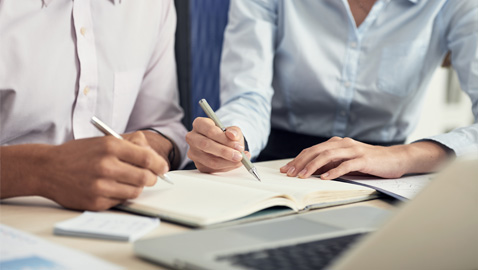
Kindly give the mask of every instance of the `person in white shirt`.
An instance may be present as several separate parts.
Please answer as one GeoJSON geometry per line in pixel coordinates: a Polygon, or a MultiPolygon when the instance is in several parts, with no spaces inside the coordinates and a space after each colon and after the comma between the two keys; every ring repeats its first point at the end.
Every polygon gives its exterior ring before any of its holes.
{"type": "Polygon", "coordinates": [[[293,177],[308,177],[312,174],[321,174],[321,179],[332,179],[351,172],[359,172],[392,179],[408,173],[421,173],[434,171],[451,158],[478,152],[478,0],[344,0],[322,1],[252,0],[231,0],[228,22],[225,33],[221,64],[221,106],[216,113],[228,130],[223,134],[208,118],[197,118],[186,139],[190,146],[188,155],[202,172],[226,171],[241,166],[239,152],[245,148],[244,137],[253,158],[264,159],[295,158],[281,168],[281,172],[293,177]],[[408,144],[403,144],[416,125],[429,80],[447,53],[451,51],[451,62],[459,77],[461,89],[470,97],[475,120],[470,125],[408,144]]]}
{"type": "Polygon", "coordinates": [[[185,165],[187,145],[184,139],[187,130],[181,123],[183,112],[179,105],[174,49],[176,22],[176,15],[173,0],[149,1],[119,0],[35,0],[31,1],[1,0],[0,5],[0,86],[1,198],[31,195],[39,195],[53,200],[68,209],[103,210],[139,195],[144,187],[154,185],[158,175],[185,165]],[[95,115],[122,135],[125,140],[103,135],[89,121],[95,115]]]}

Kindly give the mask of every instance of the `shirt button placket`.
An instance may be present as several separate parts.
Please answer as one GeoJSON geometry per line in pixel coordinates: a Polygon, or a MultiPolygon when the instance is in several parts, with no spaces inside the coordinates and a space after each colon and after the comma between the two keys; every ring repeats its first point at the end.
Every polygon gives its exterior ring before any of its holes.
{"type": "Polygon", "coordinates": [[[74,138],[76,139],[94,136],[97,133],[93,126],[88,124],[91,118],[95,113],[97,98],[97,85],[98,81],[97,62],[95,42],[95,38],[91,28],[93,30],[90,6],[91,6],[90,0],[73,1],[73,19],[76,32],[77,54],[79,61],[79,71],[80,75],[79,82],[79,91],[73,113],[73,130],[74,138]]]}

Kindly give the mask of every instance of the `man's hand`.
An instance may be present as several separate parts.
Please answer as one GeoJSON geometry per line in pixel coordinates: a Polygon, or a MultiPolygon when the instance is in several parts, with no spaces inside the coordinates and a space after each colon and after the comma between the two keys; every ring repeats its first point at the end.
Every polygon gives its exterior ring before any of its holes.
{"type": "MultiPolygon", "coordinates": [[[[171,151],[175,151],[171,141],[153,131],[147,130],[132,133],[122,134],[121,136],[125,139],[133,143],[153,150],[165,161],[160,164],[164,171],[163,174],[170,170],[173,164],[169,164],[169,156],[171,151]],[[143,139],[146,138],[146,140],[143,139]]],[[[181,154],[177,153],[176,158],[178,160],[172,161],[178,163],[180,162],[180,155],[181,154]]]]}
{"type": "Polygon", "coordinates": [[[345,138],[333,137],[326,142],[313,146],[302,151],[296,158],[280,169],[281,172],[293,177],[306,178],[314,174],[320,174],[322,179],[327,180],[334,179],[346,174],[353,173],[359,173],[377,176],[384,178],[397,178],[407,173],[425,173],[434,171],[447,160],[448,156],[446,150],[441,146],[436,143],[428,141],[424,141],[406,145],[400,145],[388,147],[370,145],[356,141],[350,138],[345,138]]]}
{"type": "Polygon", "coordinates": [[[151,186],[156,183],[157,175],[166,173],[168,169],[168,162],[149,147],[145,135],[141,132],[136,132],[125,136],[126,140],[120,140],[110,136],[76,140],[58,146],[42,145],[19,145],[2,147],[2,190],[1,197],[5,198],[24,195],[39,195],[53,200],[67,208],[87,210],[105,210],[126,200],[135,198],[141,193],[144,186],[151,186]]]}
{"type": "Polygon", "coordinates": [[[211,119],[199,117],[193,121],[193,130],[188,133],[186,137],[186,141],[190,146],[188,153],[188,157],[193,160],[199,171],[208,173],[228,171],[240,167],[242,158],[241,152],[244,151],[244,139],[241,130],[237,127],[228,127],[225,132],[218,128],[211,119]]]}

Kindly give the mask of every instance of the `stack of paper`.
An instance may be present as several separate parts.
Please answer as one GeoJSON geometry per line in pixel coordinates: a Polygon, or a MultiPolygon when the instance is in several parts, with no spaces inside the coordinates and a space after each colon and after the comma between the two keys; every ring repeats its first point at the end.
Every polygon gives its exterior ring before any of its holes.
{"type": "Polygon", "coordinates": [[[138,216],[118,214],[91,212],[85,211],[83,214],[75,218],[62,222],[56,224],[54,228],[54,233],[58,235],[63,235],[85,237],[124,241],[133,241],[150,231],[158,226],[160,222],[158,218],[153,218],[138,216]]]}

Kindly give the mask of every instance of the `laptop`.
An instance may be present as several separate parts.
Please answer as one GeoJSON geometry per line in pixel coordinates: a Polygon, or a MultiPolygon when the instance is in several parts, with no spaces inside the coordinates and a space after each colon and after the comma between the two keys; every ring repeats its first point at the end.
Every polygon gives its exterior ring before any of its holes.
{"type": "Polygon", "coordinates": [[[342,206],[296,215],[227,227],[201,230],[194,230],[179,234],[140,240],[134,243],[134,253],[144,259],[169,268],[180,269],[378,269],[478,269],[478,175],[476,167],[478,161],[459,162],[442,173],[411,201],[405,203],[393,212],[369,206],[342,206]]]}

